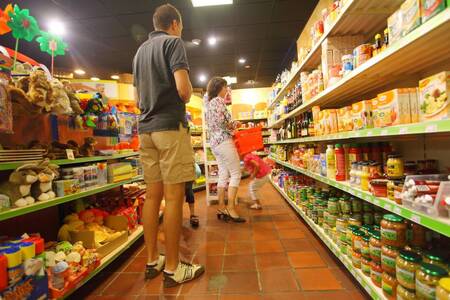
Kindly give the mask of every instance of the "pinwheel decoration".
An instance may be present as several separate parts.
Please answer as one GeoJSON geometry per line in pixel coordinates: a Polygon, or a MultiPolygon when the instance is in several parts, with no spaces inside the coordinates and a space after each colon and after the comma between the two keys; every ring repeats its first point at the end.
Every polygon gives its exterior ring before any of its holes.
{"type": "Polygon", "coordinates": [[[37,38],[37,42],[41,45],[40,46],[41,51],[48,53],[52,57],[51,66],[51,72],[53,76],[54,62],[54,57],[60,55],[64,55],[65,53],[65,49],[67,49],[67,45],[62,39],[62,38],[54,34],[49,33],[44,31],[41,31],[41,35],[37,38]]]}
{"type": "Polygon", "coordinates": [[[27,41],[32,41],[36,35],[40,34],[40,30],[37,22],[35,18],[29,14],[29,9],[21,9],[16,3],[13,10],[8,12],[10,19],[7,23],[12,32],[13,37],[16,39],[15,51],[14,60],[14,70],[16,63],[19,40],[24,39],[27,41]]]}
{"type": "Polygon", "coordinates": [[[11,4],[8,4],[4,10],[0,9],[0,35],[6,34],[7,33],[11,31],[11,28],[7,24],[10,20],[9,12],[13,12],[13,8],[11,4]]]}

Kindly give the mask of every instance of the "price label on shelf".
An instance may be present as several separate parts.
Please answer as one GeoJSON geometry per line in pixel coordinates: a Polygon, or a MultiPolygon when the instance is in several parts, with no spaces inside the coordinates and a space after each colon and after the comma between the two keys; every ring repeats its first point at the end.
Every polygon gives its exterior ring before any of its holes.
{"type": "Polygon", "coordinates": [[[381,136],[382,134],[383,136],[388,134],[388,130],[387,129],[383,129],[381,132],[381,136]]]}
{"type": "Polygon", "coordinates": [[[417,215],[413,215],[415,214],[411,215],[411,220],[416,223],[421,224],[421,217],[417,215]]]}
{"type": "Polygon", "coordinates": [[[378,199],[374,199],[373,202],[375,205],[379,206],[380,205],[380,201],[378,199]]]}
{"type": "Polygon", "coordinates": [[[355,137],[360,137],[361,134],[359,134],[361,133],[356,131],[354,134],[355,137]]]}
{"type": "Polygon", "coordinates": [[[428,133],[432,133],[437,132],[437,128],[438,130],[437,124],[432,124],[428,125],[425,129],[425,132],[428,133]]]}
{"type": "Polygon", "coordinates": [[[403,127],[399,129],[399,134],[407,134],[408,132],[408,128],[407,127],[403,127]]]}
{"type": "Polygon", "coordinates": [[[358,192],[356,196],[359,198],[362,198],[362,193],[360,192],[358,192]]]}
{"type": "Polygon", "coordinates": [[[392,209],[392,205],[390,204],[386,204],[384,205],[384,209],[385,209],[389,211],[393,210],[392,209]]]}
{"type": "Polygon", "coordinates": [[[401,214],[401,209],[399,207],[395,207],[393,210],[393,212],[399,215],[401,214]]]}
{"type": "Polygon", "coordinates": [[[369,137],[373,135],[373,132],[372,131],[368,131],[367,134],[368,138],[369,137]]]}

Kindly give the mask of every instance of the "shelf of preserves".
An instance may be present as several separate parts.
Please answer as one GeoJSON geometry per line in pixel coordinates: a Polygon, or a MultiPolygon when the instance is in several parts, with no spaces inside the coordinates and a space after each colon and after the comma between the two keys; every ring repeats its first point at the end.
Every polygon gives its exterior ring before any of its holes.
{"type": "Polygon", "coordinates": [[[273,142],[273,144],[280,144],[299,143],[323,141],[339,140],[357,138],[372,138],[379,137],[398,136],[419,134],[448,133],[450,132],[450,120],[440,120],[438,121],[431,121],[419,123],[405,124],[394,126],[351,131],[325,135],[321,136],[314,136],[302,138],[298,138],[273,142]]]}
{"type": "Polygon", "coordinates": [[[361,270],[356,268],[352,264],[351,259],[342,253],[339,248],[332,240],[329,236],[327,236],[322,228],[316,224],[308,217],[305,214],[288,196],[272,179],[270,181],[277,191],[284,197],[286,201],[305,221],[330,250],[343,264],[353,276],[361,285],[373,299],[387,299],[383,294],[382,290],[374,285],[371,281],[370,277],[363,274],[361,270]]]}
{"type": "MultiPolygon", "coordinates": [[[[134,156],[138,156],[140,154],[137,152],[133,152],[129,153],[118,154],[109,156],[101,156],[85,157],[77,158],[73,160],[66,159],[52,160],[50,162],[59,166],[64,165],[76,164],[93,162],[110,160],[126,158],[134,156]]],[[[9,170],[13,170],[20,166],[29,163],[38,162],[42,160],[35,160],[33,161],[26,161],[4,162],[0,163],[0,171],[9,170]]]]}
{"type": "Polygon", "coordinates": [[[282,96],[287,92],[287,90],[299,76],[300,72],[313,69],[320,64],[321,56],[321,45],[328,37],[337,36],[364,34],[372,33],[386,25],[387,17],[395,11],[404,0],[384,0],[380,1],[360,0],[350,0],[346,2],[334,24],[320,38],[314,45],[306,57],[300,64],[299,68],[293,72],[287,82],[278,93],[272,102],[267,107],[272,108],[274,104],[280,101],[282,96]]]}
{"type": "Polygon", "coordinates": [[[100,265],[94,270],[71,290],[61,299],[66,299],[78,289],[100,272],[111,263],[120,255],[133,245],[143,234],[143,226],[138,226],[128,237],[127,242],[123,244],[101,259],[100,265]]]}
{"type": "Polygon", "coordinates": [[[23,207],[13,208],[6,210],[0,211],[0,221],[1,221],[44,209],[50,207],[59,205],[65,203],[88,196],[92,195],[115,188],[125,184],[132,183],[138,181],[143,180],[143,176],[136,176],[136,177],[126,180],[115,183],[111,183],[101,186],[95,187],[91,189],[77,193],[61,197],[58,197],[51,200],[45,201],[36,201],[35,203],[23,207]]]}
{"type": "Polygon", "coordinates": [[[291,164],[277,159],[272,156],[269,157],[279,164],[319,181],[339,189],[352,195],[403,217],[409,220],[419,224],[448,237],[450,237],[450,219],[435,216],[427,215],[418,211],[414,210],[398,204],[386,198],[377,197],[366,191],[363,191],[357,188],[351,186],[346,182],[342,182],[336,181],[304,169],[295,166],[291,164]]]}
{"type": "Polygon", "coordinates": [[[448,63],[448,50],[450,46],[450,40],[447,35],[450,30],[450,8],[446,8],[445,10],[428,21],[392,45],[382,52],[354,70],[335,84],[327,88],[308,102],[304,103],[269,126],[271,128],[276,128],[281,126],[285,120],[295,116],[317,105],[324,107],[338,106],[348,103],[342,100],[352,100],[356,101],[359,97],[382,88],[389,84],[411,75],[419,75],[417,81],[421,78],[420,74],[433,66],[448,63]]]}

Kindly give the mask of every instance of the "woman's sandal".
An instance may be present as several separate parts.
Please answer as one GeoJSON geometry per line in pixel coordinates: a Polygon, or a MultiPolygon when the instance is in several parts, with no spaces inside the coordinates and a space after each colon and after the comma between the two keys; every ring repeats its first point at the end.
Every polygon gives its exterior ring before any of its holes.
{"type": "Polygon", "coordinates": [[[190,218],[190,223],[193,228],[197,228],[199,225],[199,217],[195,215],[191,215],[190,218]]]}
{"type": "Polygon", "coordinates": [[[247,221],[243,218],[239,217],[232,217],[229,212],[228,209],[224,209],[226,210],[223,212],[225,217],[225,221],[231,220],[232,221],[236,223],[243,223],[247,221]]]}
{"type": "Polygon", "coordinates": [[[249,208],[255,210],[261,210],[262,208],[262,206],[260,204],[256,203],[252,204],[249,208]]]}

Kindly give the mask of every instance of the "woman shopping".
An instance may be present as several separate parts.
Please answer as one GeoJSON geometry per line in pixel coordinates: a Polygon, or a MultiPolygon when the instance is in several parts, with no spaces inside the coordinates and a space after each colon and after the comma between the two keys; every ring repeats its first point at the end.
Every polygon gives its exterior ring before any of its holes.
{"type": "Polygon", "coordinates": [[[223,206],[217,213],[219,218],[225,220],[231,220],[238,223],[245,222],[245,220],[239,216],[235,209],[235,202],[241,177],[240,159],[232,137],[233,132],[241,123],[231,120],[230,114],[226,107],[225,99],[229,91],[227,88],[227,83],[222,77],[214,77],[208,83],[207,88],[208,100],[205,101],[206,113],[206,122],[208,127],[211,149],[217,161],[219,170],[218,191],[219,205],[223,206]],[[228,202],[225,207],[225,189],[229,179],[228,194],[228,202]]]}

